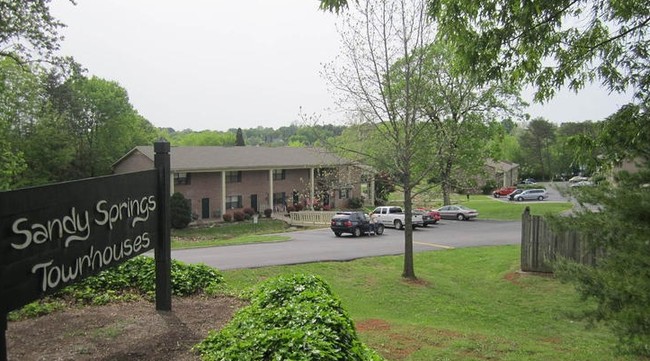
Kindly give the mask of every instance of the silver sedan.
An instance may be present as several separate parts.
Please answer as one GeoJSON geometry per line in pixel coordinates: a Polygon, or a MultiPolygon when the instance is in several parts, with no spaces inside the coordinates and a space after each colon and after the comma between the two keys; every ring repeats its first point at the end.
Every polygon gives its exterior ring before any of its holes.
{"type": "Polygon", "coordinates": [[[476,218],[479,214],[477,210],[469,208],[465,206],[461,205],[448,205],[440,208],[437,210],[440,212],[441,218],[446,219],[469,220],[469,219],[476,218]]]}

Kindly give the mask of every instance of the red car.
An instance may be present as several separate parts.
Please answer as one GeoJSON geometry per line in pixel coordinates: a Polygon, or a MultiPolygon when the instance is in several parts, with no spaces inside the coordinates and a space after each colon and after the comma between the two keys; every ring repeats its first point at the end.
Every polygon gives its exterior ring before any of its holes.
{"type": "Polygon", "coordinates": [[[424,227],[426,227],[430,224],[436,224],[441,218],[440,212],[437,211],[437,210],[417,209],[414,211],[420,213],[429,217],[423,217],[423,223],[424,227]]]}
{"type": "Polygon", "coordinates": [[[493,196],[496,198],[502,197],[503,196],[507,196],[513,192],[516,188],[517,187],[502,187],[492,192],[493,196]]]}

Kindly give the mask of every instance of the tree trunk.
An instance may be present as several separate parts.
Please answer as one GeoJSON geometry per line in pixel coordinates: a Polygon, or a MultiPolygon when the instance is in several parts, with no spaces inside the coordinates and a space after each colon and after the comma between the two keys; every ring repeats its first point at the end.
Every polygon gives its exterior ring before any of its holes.
{"type": "Polygon", "coordinates": [[[402,277],[409,279],[417,279],[414,270],[413,247],[412,204],[410,182],[410,174],[405,174],[404,179],[404,209],[405,219],[404,240],[405,244],[404,255],[404,267],[402,277]]]}
{"type": "Polygon", "coordinates": [[[450,181],[453,164],[452,160],[447,160],[445,167],[441,174],[441,185],[443,196],[443,205],[447,205],[451,204],[450,196],[451,192],[451,181],[450,181]]]}

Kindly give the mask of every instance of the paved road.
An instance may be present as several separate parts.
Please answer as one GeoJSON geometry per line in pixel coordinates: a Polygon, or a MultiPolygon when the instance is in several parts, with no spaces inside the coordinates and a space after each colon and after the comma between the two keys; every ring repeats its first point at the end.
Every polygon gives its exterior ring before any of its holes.
{"type": "MultiPolygon", "coordinates": [[[[197,249],[179,250],[172,251],[172,257],[187,263],[204,263],[218,269],[252,268],[265,266],[304,263],[322,261],[341,261],[373,256],[402,254],[404,246],[403,241],[403,231],[388,229],[380,236],[364,236],[355,238],[347,235],[338,238],[328,229],[320,229],[287,233],[291,240],[283,242],[254,244],[197,249]]],[[[414,231],[414,250],[417,252],[476,246],[519,244],[521,237],[521,221],[511,222],[479,220],[455,221],[444,220],[435,225],[424,228],[419,228],[414,231]]]]}

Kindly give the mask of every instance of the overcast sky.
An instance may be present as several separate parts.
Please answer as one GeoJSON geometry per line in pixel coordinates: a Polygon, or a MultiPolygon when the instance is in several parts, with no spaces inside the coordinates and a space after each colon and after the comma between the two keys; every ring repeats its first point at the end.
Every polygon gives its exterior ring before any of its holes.
{"type": "MultiPolygon", "coordinates": [[[[321,122],[343,124],[342,113],[337,112],[325,80],[319,74],[322,64],[330,62],[337,56],[339,39],[336,29],[336,15],[318,11],[318,0],[192,0],[188,1],[150,0],[78,0],[76,7],[66,0],[53,0],[52,14],[68,26],[61,32],[66,38],[61,47],[61,54],[72,56],[88,70],[88,74],[117,82],[128,91],[132,105],[155,126],[199,130],[226,130],[230,128],[281,127],[300,121],[298,113],[319,114],[321,122]]],[[[578,96],[565,91],[548,104],[532,106],[529,111],[533,117],[540,116],[557,123],[570,121],[601,120],[629,101],[629,97],[608,95],[605,91],[592,87],[578,96]]]]}

